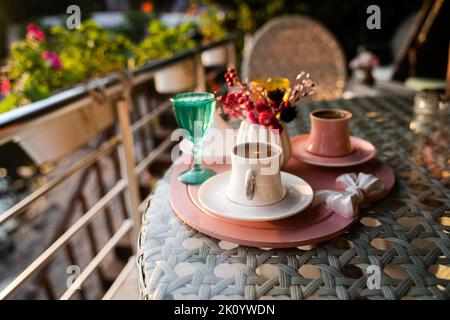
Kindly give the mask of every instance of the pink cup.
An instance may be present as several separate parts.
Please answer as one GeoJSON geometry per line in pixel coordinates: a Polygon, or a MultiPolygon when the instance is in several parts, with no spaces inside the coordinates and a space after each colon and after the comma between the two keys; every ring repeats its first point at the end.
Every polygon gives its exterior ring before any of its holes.
{"type": "Polygon", "coordinates": [[[350,112],[338,109],[318,109],[320,110],[315,110],[310,113],[311,127],[311,131],[306,146],[306,150],[311,153],[319,156],[336,157],[347,155],[352,152],[352,147],[350,141],[349,123],[352,116],[350,112]]]}

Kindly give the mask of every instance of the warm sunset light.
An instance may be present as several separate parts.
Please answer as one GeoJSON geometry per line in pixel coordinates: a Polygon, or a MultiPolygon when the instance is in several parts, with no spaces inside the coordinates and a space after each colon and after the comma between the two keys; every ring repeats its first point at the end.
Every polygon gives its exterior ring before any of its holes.
{"type": "MultiPolygon", "coordinates": [[[[94,307],[103,305],[117,317],[159,319],[302,319],[311,315],[367,318],[367,314],[382,320],[392,317],[389,307],[400,310],[405,318],[419,308],[432,320],[443,318],[435,312],[449,310],[433,300],[450,300],[450,18],[450,0],[296,0],[38,0],[0,0],[0,300],[2,312],[9,304],[15,320],[23,309],[38,314],[39,302],[24,308],[25,300],[158,300],[130,304],[93,302],[94,307]],[[420,302],[396,307],[400,300],[427,300],[426,306],[420,302]],[[336,300],[329,306],[298,300],[336,300]],[[143,313],[132,312],[142,305],[143,313]],[[2,300],[22,300],[19,304],[2,300]],[[351,305],[338,300],[354,300],[351,305]]],[[[62,320],[79,312],[93,317],[84,306],[69,310],[72,302],[59,311],[52,306],[38,315],[55,315],[62,320]]]]}

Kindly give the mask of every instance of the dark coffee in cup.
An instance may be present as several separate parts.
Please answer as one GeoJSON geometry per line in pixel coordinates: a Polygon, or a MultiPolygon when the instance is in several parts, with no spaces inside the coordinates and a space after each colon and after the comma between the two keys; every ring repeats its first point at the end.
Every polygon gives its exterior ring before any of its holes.
{"type": "Polygon", "coordinates": [[[313,112],[313,115],[318,118],[325,119],[342,119],[348,116],[346,113],[341,112],[337,110],[323,110],[321,111],[313,112]]]}
{"type": "Polygon", "coordinates": [[[249,159],[260,159],[270,157],[275,154],[272,149],[271,145],[270,144],[262,143],[244,143],[246,144],[241,144],[237,146],[236,145],[232,152],[238,156],[243,157],[249,159]]]}

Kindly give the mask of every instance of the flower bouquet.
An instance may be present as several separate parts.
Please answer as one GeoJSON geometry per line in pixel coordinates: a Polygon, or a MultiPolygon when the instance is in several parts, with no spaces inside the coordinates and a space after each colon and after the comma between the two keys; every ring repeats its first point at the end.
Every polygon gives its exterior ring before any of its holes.
{"type": "Polygon", "coordinates": [[[285,123],[293,121],[297,115],[297,108],[299,103],[302,98],[312,95],[314,92],[315,83],[310,79],[310,74],[305,72],[298,74],[295,84],[291,87],[289,79],[279,78],[270,78],[258,80],[249,83],[241,81],[233,68],[229,68],[225,76],[226,81],[230,90],[228,94],[218,97],[218,102],[221,107],[223,112],[232,118],[244,120],[241,124],[237,137],[237,143],[260,141],[266,139],[266,142],[276,143],[282,147],[283,153],[282,165],[286,164],[290,157],[291,151],[290,140],[285,123]]]}

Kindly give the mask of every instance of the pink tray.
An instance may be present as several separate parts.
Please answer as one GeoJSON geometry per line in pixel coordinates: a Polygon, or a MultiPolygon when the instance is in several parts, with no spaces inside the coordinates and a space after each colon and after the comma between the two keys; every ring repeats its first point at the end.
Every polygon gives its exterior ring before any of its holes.
{"type": "MultiPolygon", "coordinates": [[[[250,222],[221,218],[209,212],[199,204],[197,193],[200,186],[188,186],[178,181],[177,177],[180,172],[187,169],[188,165],[179,165],[174,168],[171,179],[171,192],[170,196],[172,207],[179,218],[194,229],[213,237],[247,246],[276,248],[285,247],[294,247],[322,242],[336,237],[344,232],[356,221],[358,217],[350,218],[345,218],[330,211],[323,205],[309,208],[294,216],[284,219],[265,222],[250,222]]],[[[335,178],[341,174],[351,172],[363,172],[375,175],[385,181],[385,192],[380,198],[385,196],[392,188],[395,182],[395,177],[392,169],[382,162],[376,159],[358,166],[343,168],[326,168],[309,165],[292,158],[283,170],[298,175],[310,184],[314,190],[327,189],[335,189],[335,178]]],[[[205,165],[218,173],[230,170],[229,165],[205,165]]]]}

